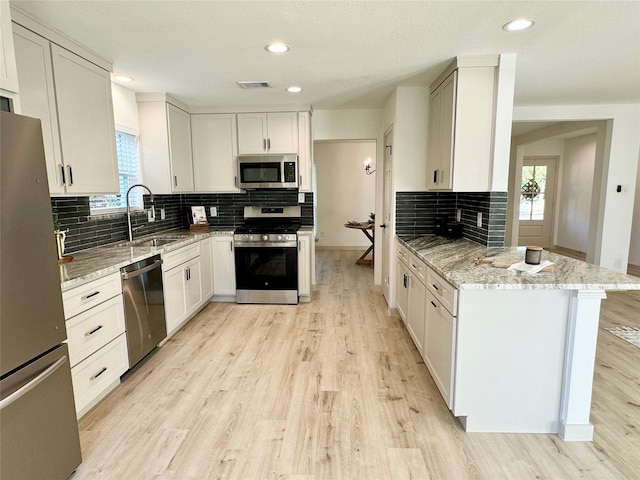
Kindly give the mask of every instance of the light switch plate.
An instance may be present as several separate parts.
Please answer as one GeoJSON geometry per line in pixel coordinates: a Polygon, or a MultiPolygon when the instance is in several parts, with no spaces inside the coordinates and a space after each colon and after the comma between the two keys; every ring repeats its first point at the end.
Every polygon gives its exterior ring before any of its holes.
{"type": "Polygon", "coordinates": [[[210,216],[214,217],[218,216],[217,207],[213,206],[211,207],[210,208],[210,216]]]}
{"type": "Polygon", "coordinates": [[[166,218],[166,213],[164,208],[161,208],[160,211],[160,216],[161,220],[165,220],[166,218]]]}
{"type": "Polygon", "coordinates": [[[299,194],[298,192],[298,203],[304,203],[305,201],[305,194],[304,192],[300,192],[299,194]]]}
{"type": "Polygon", "coordinates": [[[456,221],[459,222],[461,221],[461,209],[457,209],[456,214],[456,221]]]}
{"type": "Polygon", "coordinates": [[[482,212],[478,212],[477,215],[477,227],[482,227],[482,212]]]}

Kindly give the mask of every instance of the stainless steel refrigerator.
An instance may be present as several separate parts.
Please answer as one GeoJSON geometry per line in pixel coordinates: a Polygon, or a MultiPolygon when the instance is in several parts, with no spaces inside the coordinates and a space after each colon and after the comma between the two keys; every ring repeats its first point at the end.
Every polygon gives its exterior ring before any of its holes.
{"type": "Polygon", "coordinates": [[[64,342],[66,334],[56,250],[40,120],[0,111],[0,383],[0,476],[1,480],[65,479],[72,474],[81,462],[81,455],[67,346],[64,342]]]}

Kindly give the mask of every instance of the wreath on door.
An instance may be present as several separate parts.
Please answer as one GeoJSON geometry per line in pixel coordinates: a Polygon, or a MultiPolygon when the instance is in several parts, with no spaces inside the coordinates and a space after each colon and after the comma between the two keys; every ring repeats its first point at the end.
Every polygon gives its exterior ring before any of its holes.
{"type": "Polygon", "coordinates": [[[541,191],[539,184],[532,178],[522,186],[521,191],[523,198],[529,201],[533,201],[537,198],[541,191]]]}

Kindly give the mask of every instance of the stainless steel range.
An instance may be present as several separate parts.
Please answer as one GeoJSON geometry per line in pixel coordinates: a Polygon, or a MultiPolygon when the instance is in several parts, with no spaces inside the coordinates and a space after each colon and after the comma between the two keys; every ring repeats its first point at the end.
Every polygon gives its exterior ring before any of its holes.
{"type": "Polygon", "coordinates": [[[264,207],[258,206],[245,206],[244,211],[244,224],[236,228],[234,236],[237,303],[298,304],[298,252],[297,231],[301,223],[301,210],[299,206],[264,207]]]}

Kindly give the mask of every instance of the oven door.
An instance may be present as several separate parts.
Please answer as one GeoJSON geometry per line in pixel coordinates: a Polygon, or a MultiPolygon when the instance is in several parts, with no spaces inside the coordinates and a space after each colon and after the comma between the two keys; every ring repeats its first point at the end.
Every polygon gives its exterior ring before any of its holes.
{"type": "Polygon", "coordinates": [[[238,243],[235,247],[236,290],[238,303],[275,303],[298,304],[298,265],[297,248],[293,246],[285,246],[274,244],[244,244],[238,243]]]}

